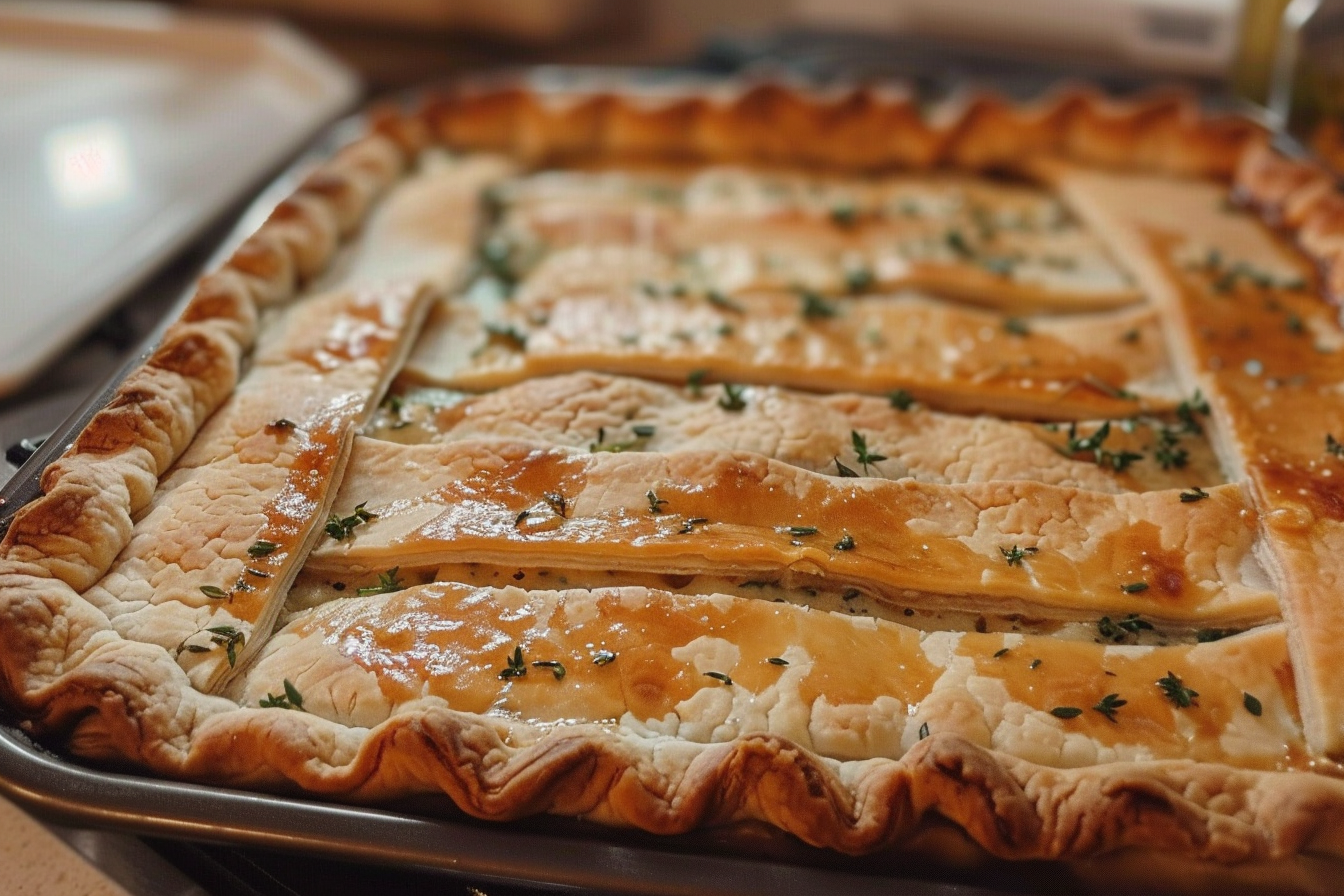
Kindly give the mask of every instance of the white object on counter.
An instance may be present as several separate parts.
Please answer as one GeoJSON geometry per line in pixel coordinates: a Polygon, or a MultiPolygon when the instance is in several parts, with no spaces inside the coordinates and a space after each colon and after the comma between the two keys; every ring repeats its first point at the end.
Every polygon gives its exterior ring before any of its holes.
{"type": "Polygon", "coordinates": [[[353,73],[283,25],[251,19],[212,18],[146,3],[0,3],[0,258],[0,396],[17,388],[234,203],[249,194],[307,141],[316,130],[352,104],[361,90],[353,73]]]}

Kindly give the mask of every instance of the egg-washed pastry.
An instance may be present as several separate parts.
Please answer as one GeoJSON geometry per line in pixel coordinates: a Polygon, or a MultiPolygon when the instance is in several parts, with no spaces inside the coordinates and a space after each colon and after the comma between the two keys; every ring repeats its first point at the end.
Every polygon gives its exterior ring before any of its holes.
{"type": "Polygon", "coordinates": [[[324,162],[199,289],[159,346],[41,477],[43,495],[11,517],[0,548],[0,693],[31,733],[86,760],[128,762],[168,778],[372,803],[436,793],[483,820],[547,813],[672,835],[703,827],[762,821],[808,844],[855,855],[897,849],[940,827],[983,855],[1075,863],[1121,853],[1148,885],[1179,867],[1208,879],[1326,889],[1344,855],[1344,337],[1335,303],[1344,295],[1344,198],[1322,169],[1281,155],[1258,126],[1167,97],[1116,103],[1079,91],[1020,107],[981,97],[927,119],[910,100],[872,90],[824,96],[768,85],[672,96],[464,89],[435,96],[419,113],[373,115],[369,133],[324,162]]]}

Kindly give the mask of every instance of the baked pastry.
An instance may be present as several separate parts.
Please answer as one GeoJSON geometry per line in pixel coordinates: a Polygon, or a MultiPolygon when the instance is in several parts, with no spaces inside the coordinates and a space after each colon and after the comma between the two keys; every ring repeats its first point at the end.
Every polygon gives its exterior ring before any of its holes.
{"type": "Polygon", "coordinates": [[[415,116],[390,115],[317,170],[197,293],[163,343],[42,477],[44,496],[14,515],[0,549],[0,660],[5,698],[33,730],[85,758],[128,760],[170,777],[365,801],[440,792],[469,814],[501,820],[545,811],[664,833],[745,820],[765,821],[813,845],[859,854],[900,845],[941,818],[996,857],[1077,860],[1127,848],[1234,866],[1284,867],[1344,856],[1344,662],[1344,404],[1344,336],[1332,300],[1344,294],[1344,200],[1321,170],[1278,154],[1259,127],[1166,97],[1118,104],[1074,91],[1026,109],[983,98],[928,122],[907,99],[865,91],[830,98],[766,86],[672,99],[466,90],[438,97],[415,116]]]}

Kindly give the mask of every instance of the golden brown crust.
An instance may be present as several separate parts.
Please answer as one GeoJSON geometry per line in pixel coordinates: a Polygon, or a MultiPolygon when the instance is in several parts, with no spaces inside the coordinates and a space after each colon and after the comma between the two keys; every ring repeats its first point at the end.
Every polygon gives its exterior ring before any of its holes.
{"type": "Polygon", "coordinates": [[[745,735],[725,744],[697,745],[598,726],[561,727],[542,734],[519,725],[433,706],[403,712],[370,730],[337,725],[306,713],[249,708],[196,691],[167,648],[120,638],[106,616],[82,596],[111,566],[168,469],[234,388],[242,360],[253,348],[258,310],[284,301],[328,267],[341,237],[357,230],[370,202],[431,134],[455,148],[498,150],[536,164],[601,158],[809,165],[856,172],[939,166],[1030,169],[1042,158],[1062,155],[1094,166],[1141,167],[1171,174],[1224,177],[1236,168],[1236,185],[1269,219],[1292,228],[1304,250],[1324,268],[1327,289],[1344,296],[1340,198],[1312,171],[1275,155],[1252,124],[1201,120],[1186,101],[1167,97],[1115,105],[1075,91],[1026,111],[992,100],[973,101],[951,122],[927,123],[911,100],[866,90],[828,99],[761,84],[730,96],[635,100],[611,94],[555,100],[523,90],[461,91],[437,98],[419,119],[383,118],[373,136],[311,176],[196,294],[183,319],[41,481],[47,494],[15,516],[0,549],[0,657],[5,696],[41,731],[63,734],[85,756],[130,758],[164,774],[265,788],[291,787],[369,801],[424,790],[446,793],[461,809],[483,818],[512,818],[545,810],[668,833],[745,818],[763,819],[814,844],[858,854],[906,839],[934,813],[962,827],[984,850],[1009,858],[1068,858],[1139,846],[1228,863],[1273,859],[1308,851],[1344,856],[1344,785],[1326,775],[1253,771],[1192,761],[1111,763],[1073,770],[1047,768],[935,732],[897,759],[829,761],[773,735],[745,735]]]}

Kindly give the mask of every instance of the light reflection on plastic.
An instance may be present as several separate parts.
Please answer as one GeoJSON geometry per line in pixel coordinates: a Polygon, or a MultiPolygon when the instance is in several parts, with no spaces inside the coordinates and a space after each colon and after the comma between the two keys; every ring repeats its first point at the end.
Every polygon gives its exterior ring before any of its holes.
{"type": "Polygon", "coordinates": [[[124,199],[132,190],[133,180],[125,131],[117,122],[106,119],[97,119],[65,126],[49,133],[43,142],[48,176],[58,202],[66,209],[85,209],[112,204],[124,199]]]}

